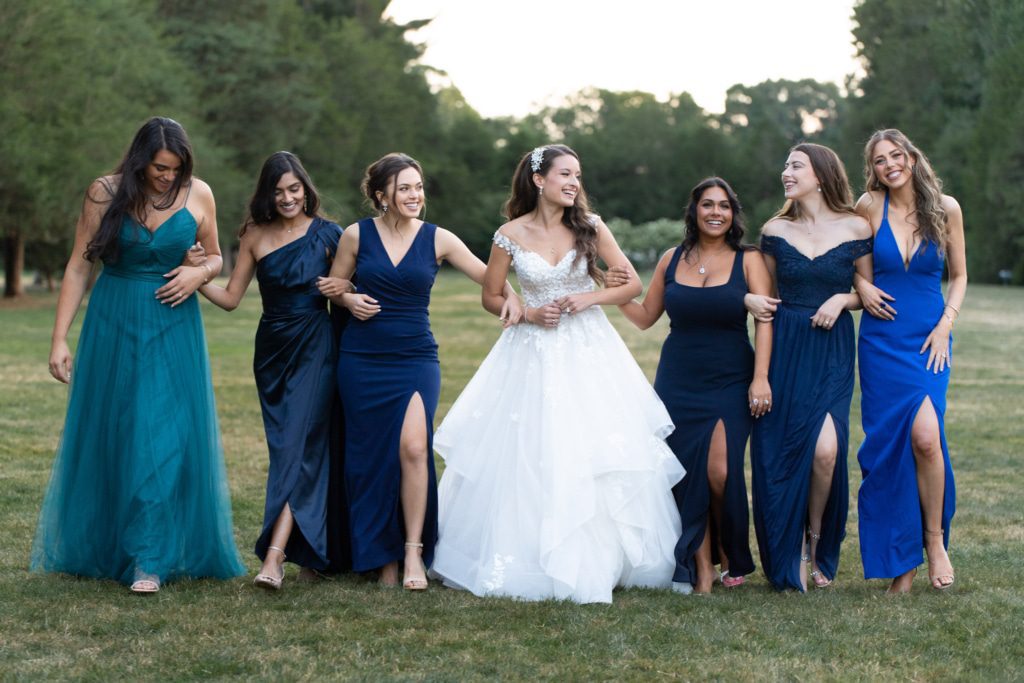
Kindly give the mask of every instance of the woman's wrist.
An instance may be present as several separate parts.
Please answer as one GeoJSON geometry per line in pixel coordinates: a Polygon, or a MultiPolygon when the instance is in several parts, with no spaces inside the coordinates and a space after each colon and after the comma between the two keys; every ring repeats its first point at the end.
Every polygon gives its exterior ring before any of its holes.
{"type": "Polygon", "coordinates": [[[211,267],[206,263],[202,263],[199,267],[206,270],[206,275],[204,279],[202,284],[205,285],[209,283],[213,279],[214,275],[211,267]]]}

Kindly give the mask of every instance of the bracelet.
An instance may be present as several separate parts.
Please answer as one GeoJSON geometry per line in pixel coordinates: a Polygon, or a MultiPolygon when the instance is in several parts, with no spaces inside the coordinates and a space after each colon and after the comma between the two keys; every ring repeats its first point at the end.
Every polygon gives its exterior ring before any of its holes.
{"type": "Polygon", "coordinates": [[[955,320],[952,316],[949,315],[944,313],[943,316],[945,318],[949,321],[951,330],[953,329],[955,320]]]}
{"type": "Polygon", "coordinates": [[[961,315],[960,314],[960,310],[956,307],[951,304],[947,303],[946,302],[945,307],[951,308],[952,310],[956,312],[957,316],[961,315]]]}
{"type": "Polygon", "coordinates": [[[208,264],[204,263],[200,265],[207,270],[207,276],[203,283],[204,285],[208,283],[212,279],[213,275],[212,270],[208,264]]]}

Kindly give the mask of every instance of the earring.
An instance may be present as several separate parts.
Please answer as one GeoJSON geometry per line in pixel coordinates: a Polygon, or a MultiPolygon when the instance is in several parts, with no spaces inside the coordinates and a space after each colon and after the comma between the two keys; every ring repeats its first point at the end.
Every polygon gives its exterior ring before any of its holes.
{"type": "Polygon", "coordinates": [[[386,214],[388,211],[388,206],[386,203],[382,205],[382,214],[386,214]]]}
{"type": "Polygon", "coordinates": [[[821,193],[821,188],[819,184],[817,187],[817,192],[821,193]]]}

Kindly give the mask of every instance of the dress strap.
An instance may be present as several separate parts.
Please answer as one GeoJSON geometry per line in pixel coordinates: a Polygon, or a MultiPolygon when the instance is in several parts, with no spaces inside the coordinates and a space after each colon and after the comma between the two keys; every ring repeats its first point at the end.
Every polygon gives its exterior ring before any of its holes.
{"type": "Polygon", "coordinates": [[[668,266],[665,271],[664,276],[666,282],[673,282],[675,279],[675,272],[676,270],[683,251],[683,246],[681,244],[676,247],[668,266]]]}
{"type": "Polygon", "coordinates": [[[734,258],[732,269],[730,274],[729,283],[732,283],[735,279],[743,277],[743,265],[744,249],[742,248],[737,249],[734,258]]]}
{"type": "Polygon", "coordinates": [[[889,202],[889,194],[888,189],[885,194],[884,202],[883,215],[883,221],[887,221],[889,202]]]}

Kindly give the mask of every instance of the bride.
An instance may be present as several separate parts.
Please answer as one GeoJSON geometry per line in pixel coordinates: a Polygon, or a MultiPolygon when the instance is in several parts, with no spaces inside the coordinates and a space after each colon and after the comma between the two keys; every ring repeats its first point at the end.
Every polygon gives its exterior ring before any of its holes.
{"type": "Polygon", "coordinates": [[[641,293],[640,282],[604,222],[589,212],[576,153],[564,145],[547,145],[526,154],[517,167],[505,213],[509,220],[495,235],[483,285],[483,306],[496,315],[510,265],[516,270],[527,306],[524,324],[508,325],[437,431],[433,445],[447,465],[439,487],[439,539],[431,572],[449,585],[483,596],[500,595],[530,600],[567,599],[582,603],[611,601],[614,586],[670,587],[680,523],[671,488],[685,472],[663,439],[674,429],[668,413],[599,305],[624,303],[641,293]],[[603,277],[597,266],[598,258],[631,274],[620,286],[596,288],[603,277]]]}

